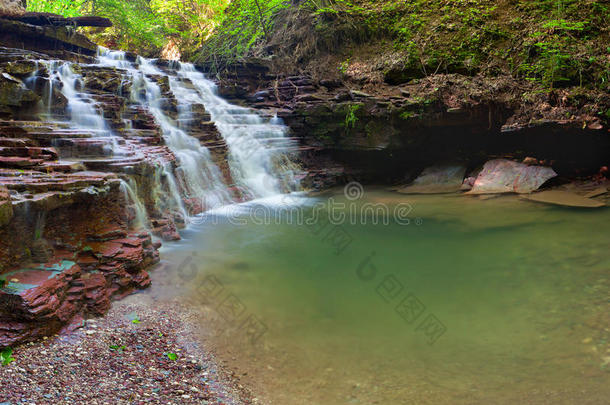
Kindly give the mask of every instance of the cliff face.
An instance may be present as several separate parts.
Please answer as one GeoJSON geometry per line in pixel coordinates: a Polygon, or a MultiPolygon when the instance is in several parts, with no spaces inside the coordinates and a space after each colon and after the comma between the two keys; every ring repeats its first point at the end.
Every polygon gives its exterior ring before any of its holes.
{"type": "Polygon", "coordinates": [[[218,81],[222,93],[254,107],[278,112],[310,151],[304,156],[312,173],[326,167],[330,183],[336,175],[380,182],[402,180],[425,165],[449,159],[464,160],[470,167],[479,165],[487,157],[501,156],[520,159],[530,156],[554,166],[561,175],[591,175],[608,164],[610,115],[608,42],[610,37],[607,3],[592,1],[492,1],[482,0],[462,2],[413,1],[405,2],[380,0],[324,1],[297,0],[286,4],[269,18],[267,31],[261,40],[247,45],[241,42],[238,17],[229,16],[194,58],[218,81]]]}
{"type": "MultiPolygon", "coordinates": [[[[134,101],[133,81],[125,70],[92,64],[95,46],[86,39],[72,36],[63,40],[57,36],[65,27],[40,27],[19,22],[0,19],[0,26],[13,27],[3,33],[25,41],[21,44],[31,50],[0,47],[0,348],[56,332],[67,325],[77,325],[83,317],[104,314],[113,299],[150,285],[147,269],[159,261],[160,242],[152,242],[151,233],[165,240],[180,239],[177,229],[185,224],[184,210],[193,215],[205,209],[200,201],[186,198],[185,182],[175,155],[165,143],[161,129],[147,106],[134,101]]],[[[193,105],[183,129],[206,146],[229,187],[232,181],[226,158],[227,147],[203,105],[193,105]]],[[[152,74],[147,77],[159,87],[159,102],[163,113],[179,122],[178,104],[166,76],[152,74]]],[[[172,70],[170,65],[160,60],[158,69],[172,70]]]]}
{"type": "Polygon", "coordinates": [[[591,175],[599,171],[600,166],[607,165],[610,154],[610,140],[607,120],[595,112],[610,108],[610,96],[604,92],[592,90],[577,92],[565,88],[542,93],[532,84],[528,85],[507,76],[502,77],[466,76],[458,74],[437,74],[399,85],[380,84],[373,86],[342,80],[279,70],[269,61],[262,59],[250,59],[245,62],[229,64],[218,73],[215,65],[202,64],[201,68],[217,78],[220,95],[254,108],[268,110],[282,118],[301,142],[303,164],[308,168],[310,185],[324,186],[343,182],[349,178],[364,181],[389,183],[407,180],[426,166],[446,161],[459,161],[474,169],[492,157],[504,157],[521,160],[529,156],[552,166],[561,174],[567,176],[591,175]]]}

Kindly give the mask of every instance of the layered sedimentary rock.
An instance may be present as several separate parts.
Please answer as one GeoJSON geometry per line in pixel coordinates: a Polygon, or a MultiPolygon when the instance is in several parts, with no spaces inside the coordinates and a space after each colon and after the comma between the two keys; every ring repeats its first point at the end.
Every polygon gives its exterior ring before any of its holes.
{"type": "Polygon", "coordinates": [[[110,27],[114,24],[108,18],[93,16],[65,17],[57,14],[42,12],[25,12],[15,15],[5,15],[4,18],[10,19],[33,25],[44,26],[68,26],[75,27],[79,26],[94,27],[110,27]]]}
{"type": "Polygon", "coordinates": [[[95,56],[98,47],[85,36],[75,31],[74,27],[56,26],[47,25],[43,26],[30,24],[11,19],[0,18],[0,44],[7,47],[19,48],[42,52],[66,59],[83,61],[88,57],[95,56]]]}
{"type": "MultiPolygon", "coordinates": [[[[83,317],[102,314],[108,308],[110,300],[149,285],[148,268],[159,260],[158,249],[160,243],[152,243],[150,232],[166,240],[180,239],[177,231],[186,221],[181,205],[189,209],[188,214],[195,214],[205,209],[196,200],[191,202],[183,189],[184,179],[175,155],[165,143],[161,129],[147,106],[134,101],[131,77],[122,69],[75,63],[68,64],[47,53],[0,47],[0,284],[0,348],[55,332],[83,317]]],[[[228,186],[232,183],[230,171],[226,162],[227,148],[203,105],[196,105],[184,126],[206,146],[222,171],[228,186]]],[[[178,120],[177,103],[166,76],[151,77],[161,88],[162,112],[178,120]]]]}
{"type": "Polygon", "coordinates": [[[277,112],[301,142],[301,162],[308,170],[307,186],[323,187],[352,179],[375,182],[402,182],[413,178],[422,168],[442,162],[459,161],[472,170],[491,158],[500,157],[521,160],[530,155],[552,166],[561,174],[573,175],[593,174],[606,164],[610,148],[607,120],[595,111],[603,111],[610,106],[610,96],[598,92],[586,98],[576,98],[561,89],[543,95],[533,92],[527,101],[520,96],[529,89],[509,77],[470,77],[458,74],[437,74],[396,85],[367,86],[365,81],[357,83],[333,79],[315,78],[303,73],[290,75],[285,69],[274,70],[271,61],[252,59],[245,62],[229,64],[217,72],[217,65],[207,64],[200,67],[217,78],[220,94],[234,101],[259,109],[277,112]]]}
{"type": "Polygon", "coordinates": [[[135,288],[145,288],[149,286],[150,280],[145,268],[158,261],[158,254],[147,233],[131,234],[120,228],[106,228],[106,233],[99,233],[89,236],[85,241],[87,245],[78,247],[66,244],[56,251],[52,259],[43,264],[32,267],[21,268],[4,274],[8,286],[0,291],[0,348],[5,346],[57,332],[66,325],[72,323],[75,327],[84,315],[101,315],[109,309],[111,299],[128,294],[135,288]]]}

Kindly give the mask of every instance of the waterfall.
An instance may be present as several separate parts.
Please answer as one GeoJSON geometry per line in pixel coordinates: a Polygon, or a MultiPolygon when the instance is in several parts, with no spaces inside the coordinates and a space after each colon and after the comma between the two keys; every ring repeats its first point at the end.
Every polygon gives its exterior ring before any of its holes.
{"type": "Polygon", "coordinates": [[[148,216],[144,205],[141,201],[137,194],[132,185],[128,182],[124,180],[120,179],[120,188],[124,196],[125,200],[127,204],[131,204],[134,208],[135,212],[135,219],[134,228],[142,227],[146,228],[148,224],[148,216]]]}
{"type": "Polygon", "coordinates": [[[266,197],[298,189],[298,182],[295,178],[294,167],[285,154],[297,144],[286,136],[288,129],[278,117],[264,118],[250,109],[232,105],[217,95],[215,84],[209,80],[190,63],[179,63],[178,77],[190,81],[197,92],[190,91],[180,80],[174,80],[170,83],[180,94],[179,99],[186,103],[202,103],[211,115],[219,131],[227,143],[230,151],[230,165],[234,179],[238,185],[247,190],[256,197],[266,197]]]}
{"type": "Polygon", "coordinates": [[[41,60],[38,62],[46,67],[49,73],[48,88],[47,113],[52,118],[53,91],[54,83],[57,80],[61,84],[59,92],[67,99],[66,111],[68,114],[70,127],[79,130],[85,130],[89,132],[95,133],[97,138],[105,138],[108,145],[106,149],[107,154],[118,155],[123,155],[128,153],[120,147],[117,141],[117,137],[113,135],[102,115],[96,108],[96,104],[92,97],[86,93],[80,91],[84,86],[83,80],[81,75],[75,73],[71,62],[41,60]]]}
{"type": "Polygon", "coordinates": [[[181,198],[179,190],[169,162],[162,164],[160,163],[155,166],[153,187],[152,192],[152,196],[156,206],[161,212],[168,210],[172,212],[177,212],[183,220],[187,220],[188,217],[186,209],[181,198]],[[166,186],[168,193],[163,190],[164,185],[166,186]]]}
{"type": "Polygon", "coordinates": [[[131,176],[121,181],[120,188],[127,204],[135,209],[135,226],[145,226],[149,224],[147,208],[153,210],[152,214],[170,214],[185,221],[194,213],[225,206],[236,202],[234,186],[249,198],[272,197],[284,192],[297,190],[299,186],[294,174],[298,168],[290,161],[290,154],[297,144],[287,136],[287,128],[278,117],[264,116],[250,109],[230,104],[217,95],[216,86],[191,64],[176,62],[170,69],[154,60],[138,57],[128,59],[125,52],[100,49],[96,63],[89,65],[60,61],[38,61],[48,71],[47,94],[43,102],[50,117],[62,127],[58,139],[58,149],[79,145],[92,153],[80,154],[81,160],[92,167],[112,166],[126,174],[131,173],[132,163],[152,159],[153,171],[149,173],[150,181],[139,184],[143,177],[131,176]],[[97,80],[95,66],[116,68],[121,80],[117,96],[122,97],[127,93],[128,103],[135,113],[150,117],[155,123],[150,127],[132,126],[131,115],[121,116],[122,124],[114,118],[120,129],[114,131],[106,121],[97,100],[105,100],[96,95],[96,91],[87,92],[86,85],[91,79],[97,80]],[[139,137],[138,131],[154,132],[156,127],[176,159],[175,163],[140,149],[129,137],[139,137]],[[155,207],[144,206],[137,193],[138,189],[148,191],[155,207]],[[103,157],[94,148],[97,144],[104,146],[103,157]],[[58,94],[64,95],[56,105],[58,94]]]}
{"type": "Polygon", "coordinates": [[[109,51],[101,49],[98,57],[99,63],[103,66],[117,67],[126,70],[132,81],[131,92],[132,101],[147,106],[161,130],[165,142],[178,160],[181,174],[182,185],[189,197],[201,199],[205,208],[215,208],[233,201],[224,183],[220,171],[214,163],[208,150],[195,138],[186,133],[165,110],[167,100],[164,99],[160,86],[148,76],[155,76],[162,77],[167,76],[153,65],[149,59],[137,57],[137,65],[126,60],[124,52],[116,51],[109,51]]]}
{"type": "Polygon", "coordinates": [[[101,114],[95,108],[93,100],[84,93],[78,92],[77,89],[83,87],[82,77],[74,73],[70,63],[63,63],[54,73],[63,85],[62,92],[68,102],[68,111],[70,115],[70,121],[75,127],[87,129],[99,132],[103,132],[108,131],[108,127],[101,114]]]}
{"type": "Polygon", "coordinates": [[[126,60],[124,52],[100,49],[98,58],[101,65],[126,69],[133,80],[132,95],[136,100],[147,105],[160,126],[167,144],[180,160],[188,185],[197,197],[214,190],[217,196],[215,205],[205,204],[211,208],[227,202],[226,187],[222,182],[218,169],[211,160],[207,149],[199,145],[199,141],[187,134],[183,128],[190,118],[191,105],[200,104],[206,108],[228,147],[229,153],[228,163],[235,183],[246,195],[256,198],[273,196],[283,192],[295,191],[300,188],[294,172],[298,169],[290,160],[287,153],[296,147],[296,142],[287,137],[288,129],[278,117],[264,117],[250,109],[231,104],[217,95],[216,86],[190,63],[175,62],[176,71],[168,73],[155,66],[155,61],[140,57],[133,63],[126,60]],[[152,76],[168,77],[171,91],[177,101],[178,123],[163,110],[163,100],[159,86],[152,80],[152,76]],[[208,184],[201,184],[202,172],[207,179],[208,184]]]}

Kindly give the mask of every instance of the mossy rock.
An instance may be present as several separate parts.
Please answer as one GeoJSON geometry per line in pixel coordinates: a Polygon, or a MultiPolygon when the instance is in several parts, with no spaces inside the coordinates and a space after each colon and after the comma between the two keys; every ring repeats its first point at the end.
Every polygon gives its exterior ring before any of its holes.
{"type": "Polygon", "coordinates": [[[6,73],[0,73],[0,105],[18,107],[36,102],[40,100],[40,98],[37,94],[30,90],[18,79],[6,73]]]}
{"type": "Polygon", "coordinates": [[[30,75],[39,70],[39,65],[34,61],[26,60],[21,61],[17,61],[9,62],[3,65],[0,69],[5,72],[13,76],[20,77],[25,77],[30,75]]]}
{"type": "Polygon", "coordinates": [[[395,67],[389,69],[385,71],[383,76],[384,80],[387,84],[394,85],[398,85],[406,83],[414,79],[423,78],[424,76],[423,72],[419,69],[411,67],[407,67],[401,68],[395,67]]]}

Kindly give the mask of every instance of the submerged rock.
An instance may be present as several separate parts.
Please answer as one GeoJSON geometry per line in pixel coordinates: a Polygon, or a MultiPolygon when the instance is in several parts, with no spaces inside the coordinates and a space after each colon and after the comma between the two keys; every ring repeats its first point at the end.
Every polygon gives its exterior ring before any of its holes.
{"type": "Polygon", "coordinates": [[[598,208],[607,206],[602,202],[568,191],[554,190],[546,190],[522,197],[532,201],[550,204],[570,207],[591,208],[598,208]]]}
{"type": "Polygon", "coordinates": [[[468,193],[475,194],[510,193],[529,193],[538,189],[544,182],[558,175],[550,167],[536,166],[529,166],[525,164],[503,159],[497,159],[486,162],[482,170],[477,177],[472,188],[468,193]]]}
{"type": "Polygon", "coordinates": [[[456,192],[460,190],[462,185],[466,168],[459,165],[451,166],[434,166],[426,168],[414,181],[411,185],[397,190],[398,192],[402,193],[435,194],[456,192]]]}

